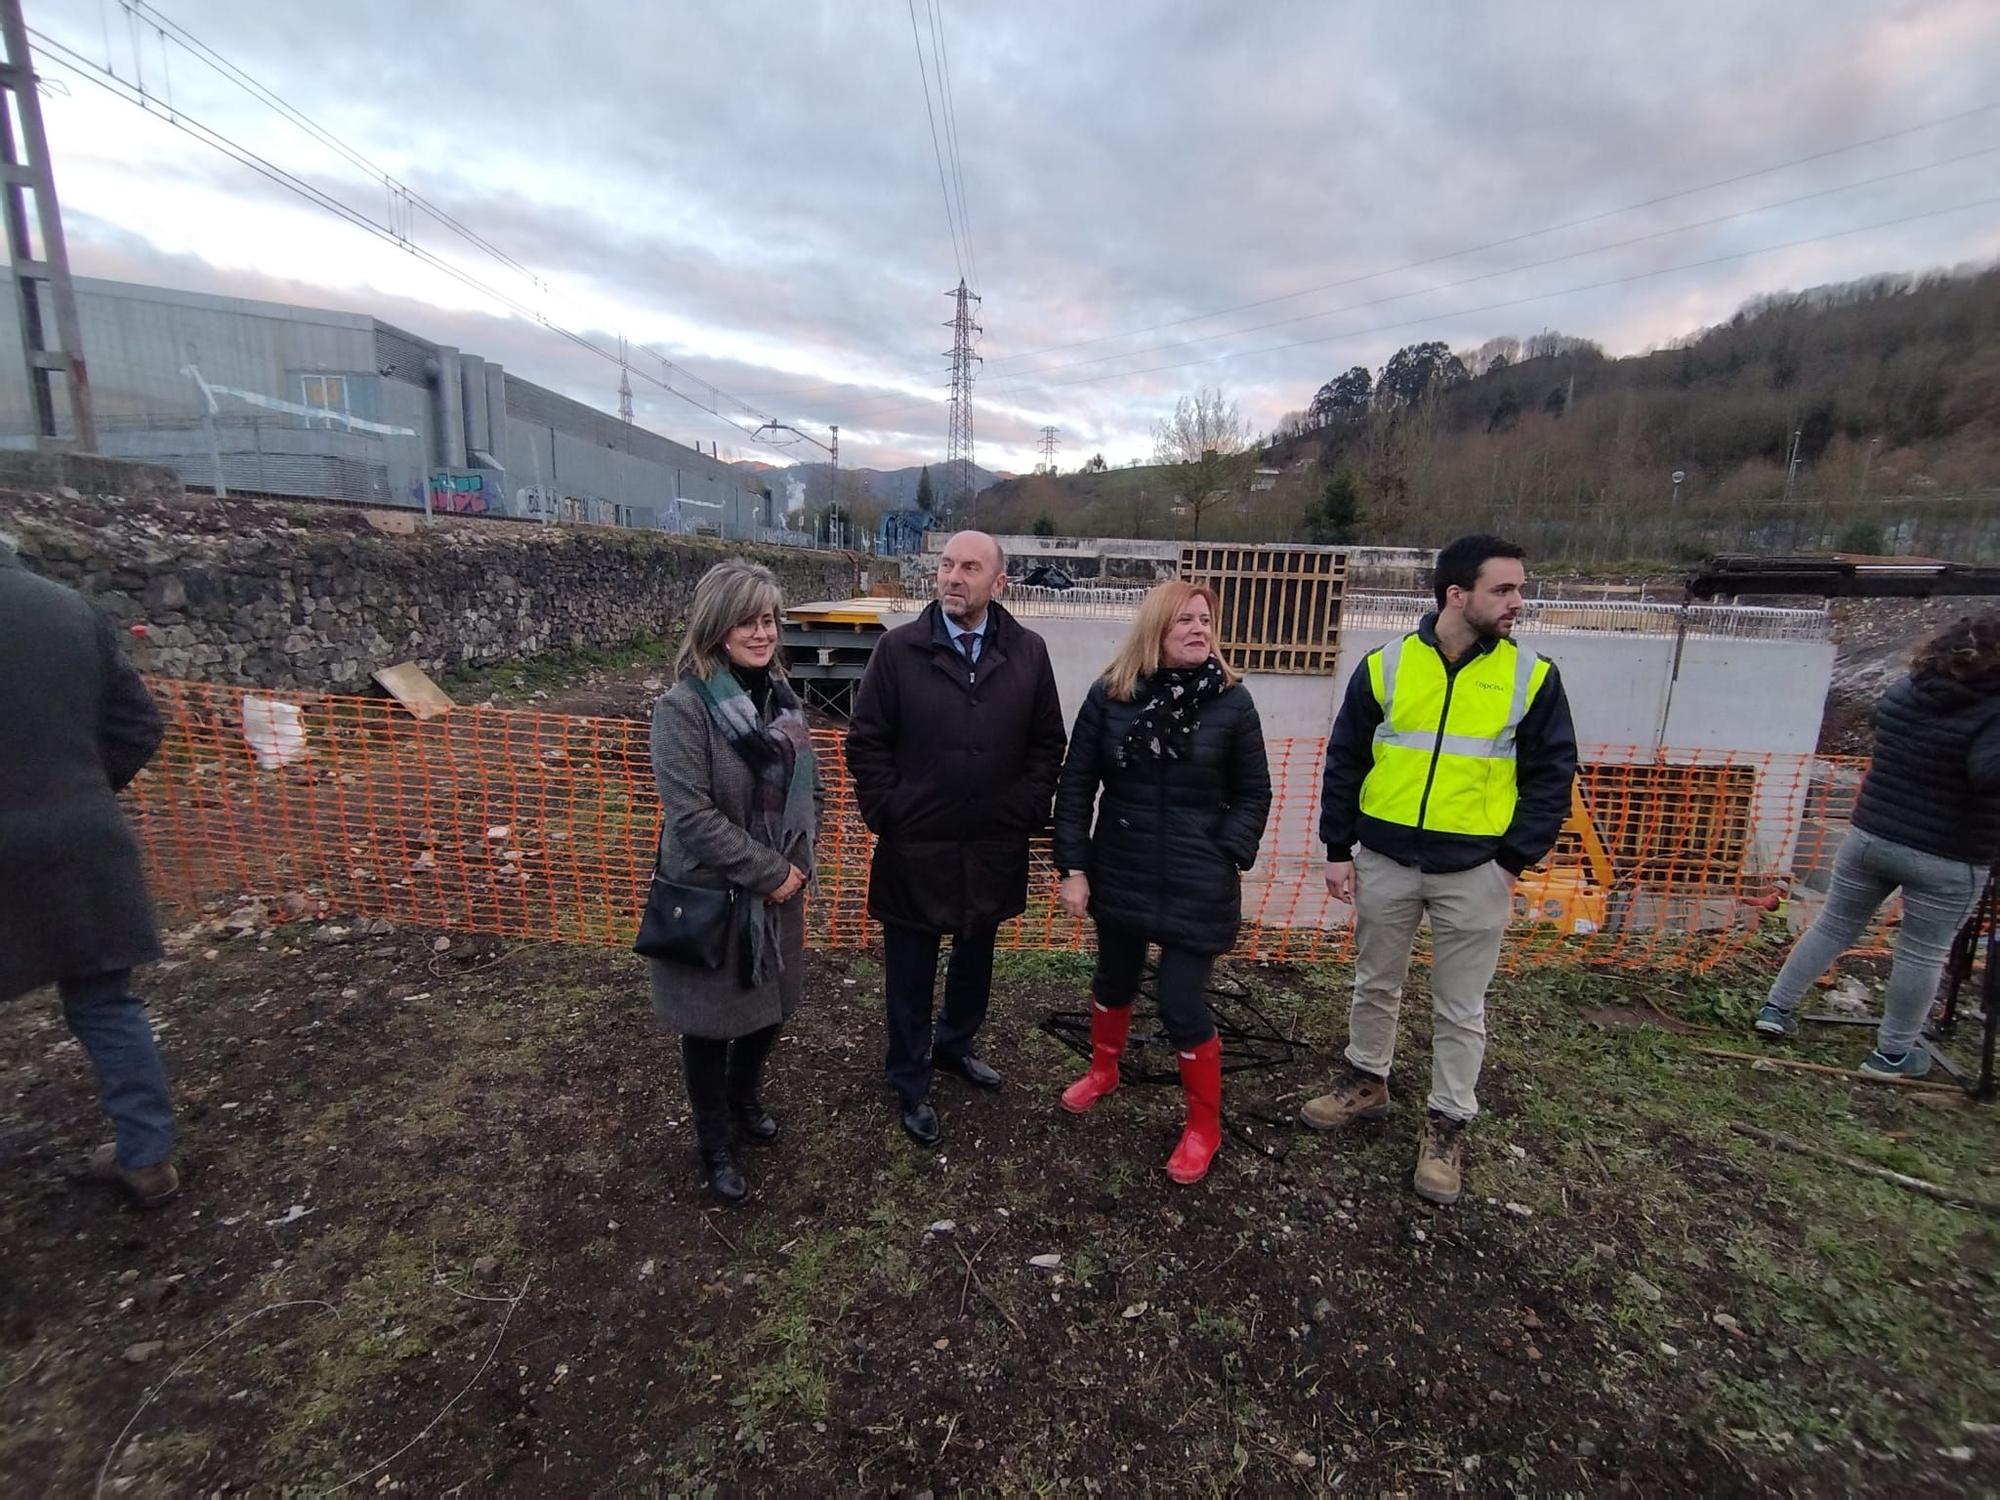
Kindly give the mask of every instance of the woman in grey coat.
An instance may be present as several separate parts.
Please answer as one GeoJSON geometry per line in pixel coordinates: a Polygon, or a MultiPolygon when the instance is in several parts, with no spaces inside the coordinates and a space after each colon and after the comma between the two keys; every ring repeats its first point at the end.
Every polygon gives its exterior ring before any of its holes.
{"type": "Polygon", "coordinates": [[[756,1145],[773,1141],[779,1127],[758,1099],[763,1066],[783,1022],[796,1010],[802,988],[805,888],[811,877],[823,792],[804,716],[777,654],[779,586],[770,569],[733,558],[711,568],[697,586],[676,668],[677,682],[655,705],[650,750],[665,817],[659,851],[662,878],[674,883],[739,891],[729,957],[717,971],[649,959],[653,1006],[661,1028],[680,1034],[683,1067],[704,1185],[726,1203],[740,1201],[748,1191],[734,1154],[732,1127],[756,1145]]]}

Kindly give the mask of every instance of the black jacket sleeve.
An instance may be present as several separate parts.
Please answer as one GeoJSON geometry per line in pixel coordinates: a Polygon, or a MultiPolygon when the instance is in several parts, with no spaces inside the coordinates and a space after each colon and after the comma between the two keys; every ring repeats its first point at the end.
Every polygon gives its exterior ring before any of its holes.
{"type": "Polygon", "coordinates": [[[1039,667],[1030,719],[1030,739],[1025,771],[1020,784],[1025,803],[1027,832],[1037,834],[1049,823],[1050,807],[1064,763],[1066,737],[1058,690],[1050,660],[1045,649],[1039,652],[1039,667]]]}
{"type": "Polygon", "coordinates": [[[1967,773],[1970,783],[1975,790],[1985,796],[2000,794],[2000,712],[1989,716],[1967,748],[1967,773]]]}
{"type": "Polygon", "coordinates": [[[99,615],[98,632],[107,670],[106,687],[100,722],[99,738],[107,776],[114,791],[123,790],[152,758],[164,736],[164,725],[159,711],[139,675],[125,655],[110,619],[99,615]]]}
{"type": "Polygon", "coordinates": [[[1069,741],[1067,757],[1063,763],[1055,797],[1053,841],[1054,863],[1065,874],[1088,870],[1090,839],[1095,803],[1102,775],[1099,754],[1106,690],[1101,681],[1090,688],[1069,741]]]}
{"type": "Polygon", "coordinates": [[[1230,767],[1230,812],[1221,831],[1222,846],[1240,869],[1246,871],[1254,865],[1269,814],[1272,797],[1264,735],[1254,703],[1249,703],[1238,721],[1232,743],[1230,767]]]}
{"type": "Polygon", "coordinates": [[[1553,846],[1572,805],[1572,786],[1577,772],[1578,755],[1571,713],[1557,667],[1551,662],[1543,686],[1520,723],[1516,741],[1516,770],[1518,797],[1514,815],[1495,860],[1515,876],[1544,858],[1553,846]]]}
{"type": "Polygon", "coordinates": [[[895,747],[900,717],[900,685],[892,663],[893,648],[879,641],[871,656],[858,689],[845,742],[846,761],[858,808],[868,829],[879,836],[887,831],[885,813],[898,781],[895,747]]]}
{"type": "Polygon", "coordinates": [[[1382,710],[1374,695],[1367,656],[1353,670],[1328,740],[1322,787],[1319,837],[1327,847],[1329,861],[1350,860],[1358,826],[1361,786],[1373,764],[1373,736],[1382,719],[1382,710]]]}

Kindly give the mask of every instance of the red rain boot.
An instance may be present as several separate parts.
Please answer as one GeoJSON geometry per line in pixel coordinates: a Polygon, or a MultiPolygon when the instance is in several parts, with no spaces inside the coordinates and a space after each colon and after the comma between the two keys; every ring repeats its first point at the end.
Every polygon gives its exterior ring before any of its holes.
{"type": "Polygon", "coordinates": [[[1187,1105],[1187,1120],[1180,1141],[1166,1164],[1166,1171],[1174,1181],[1185,1184],[1197,1183],[1206,1173],[1221,1141],[1221,1051],[1219,1038],[1212,1037],[1193,1050],[1178,1052],[1179,1067],[1187,1105]]]}
{"type": "Polygon", "coordinates": [[[1119,1082],[1119,1060],[1127,1043],[1132,1008],[1130,1004],[1115,1008],[1106,1008],[1093,1000],[1091,1012],[1091,1061],[1086,1074],[1062,1093],[1060,1102],[1064,1109],[1073,1113],[1087,1112],[1101,1098],[1117,1089],[1119,1082]]]}

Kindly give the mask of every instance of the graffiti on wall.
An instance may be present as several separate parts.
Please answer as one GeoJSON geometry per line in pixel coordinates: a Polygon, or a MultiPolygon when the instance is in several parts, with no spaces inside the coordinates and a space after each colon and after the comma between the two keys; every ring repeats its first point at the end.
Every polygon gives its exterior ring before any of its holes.
{"type": "MultiPolygon", "coordinates": [[[[491,508],[490,498],[485,486],[484,477],[476,474],[468,475],[439,472],[430,475],[427,482],[429,507],[435,513],[468,514],[487,514],[491,508]]],[[[413,484],[411,496],[414,503],[424,504],[426,497],[424,488],[413,484]]]]}

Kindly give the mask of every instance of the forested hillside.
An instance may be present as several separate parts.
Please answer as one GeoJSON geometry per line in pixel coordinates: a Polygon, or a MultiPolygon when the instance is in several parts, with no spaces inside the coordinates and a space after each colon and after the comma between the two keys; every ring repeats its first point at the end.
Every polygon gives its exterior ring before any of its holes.
{"type": "MultiPolygon", "coordinates": [[[[1406,346],[1375,372],[1359,366],[1332,377],[1267,440],[1246,446],[1230,477],[1231,495],[1200,518],[1205,537],[1346,540],[1429,545],[1477,525],[1520,535],[1542,556],[1602,561],[1675,557],[1720,548],[1819,547],[1990,556],[2000,551],[2000,269],[1916,278],[1897,277],[1759,298],[1728,321],[1648,354],[1610,359],[1591,341],[1549,332],[1456,352],[1441,343],[1406,346]]],[[[1169,489],[1161,469],[1012,482],[982,498],[1047,516],[1062,530],[1121,531],[1120,515],[1147,517],[1129,493],[1149,474],[1155,496],[1169,489]]],[[[1147,535],[1187,529],[1188,516],[1162,512],[1147,535]]]]}

